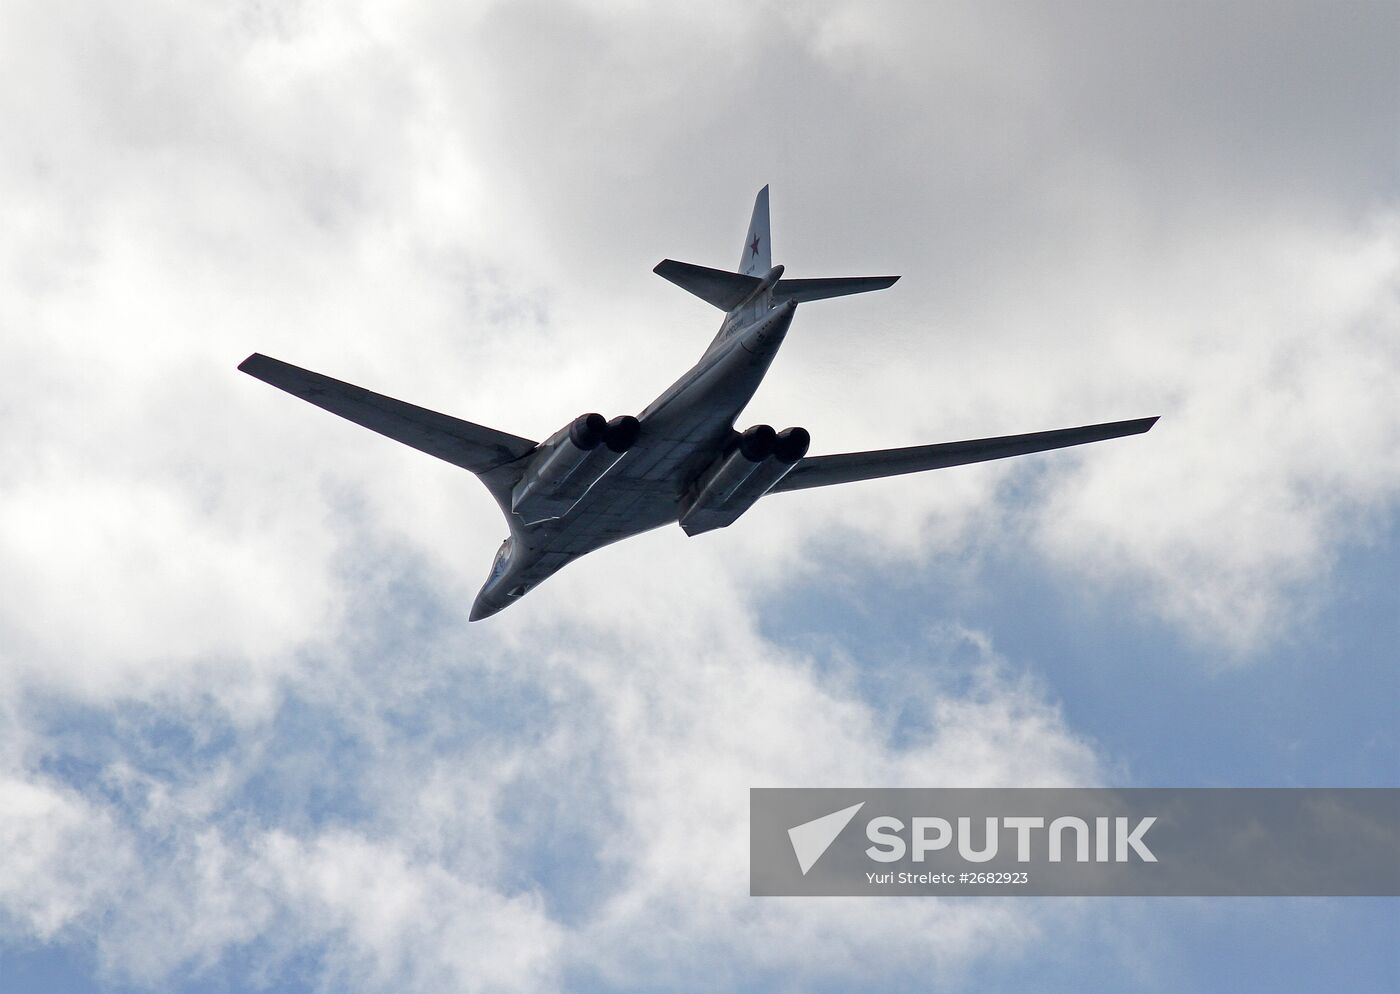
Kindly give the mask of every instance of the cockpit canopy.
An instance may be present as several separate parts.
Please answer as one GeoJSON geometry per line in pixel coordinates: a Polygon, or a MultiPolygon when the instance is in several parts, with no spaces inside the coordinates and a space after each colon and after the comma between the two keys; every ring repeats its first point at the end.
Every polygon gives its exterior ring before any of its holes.
{"type": "Polygon", "coordinates": [[[488,580],[488,584],[500,578],[507,570],[513,548],[513,538],[507,537],[499,548],[492,565],[488,580]]]}

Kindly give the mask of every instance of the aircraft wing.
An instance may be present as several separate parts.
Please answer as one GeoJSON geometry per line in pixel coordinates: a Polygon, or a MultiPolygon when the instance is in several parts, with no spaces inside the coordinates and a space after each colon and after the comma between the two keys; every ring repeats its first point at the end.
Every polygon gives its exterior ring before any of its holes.
{"type": "Polygon", "coordinates": [[[1003,458],[1147,432],[1156,422],[1158,417],[1140,419],[1024,434],[892,449],[803,458],[773,489],[773,493],[886,477],[1003,458]]]}
{"type": "Polygon", "coordinates": [[[238,366],[240,370],[341,417],[479,475],[518,459],[538,447],[533,441],[409,404],[260,354],[253,354],[238,366]]]}

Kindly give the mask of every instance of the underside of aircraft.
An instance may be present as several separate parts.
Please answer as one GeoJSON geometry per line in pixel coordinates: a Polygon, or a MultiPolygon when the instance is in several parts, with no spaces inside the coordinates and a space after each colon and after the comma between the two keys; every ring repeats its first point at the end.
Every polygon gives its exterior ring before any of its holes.
{"type": "Polygon", "coordinates": [[[735,422],[757,389],[790,328],[798,303],[888,288],[898,277],[784,279],[784,267],[770,262],[768,187],[758,193],[737,272],[667,260],[653,271],[724,312],[720,329],[698,362],[641,413],[606,419],[597,413],[581,414],[542,443],[421,408],[260,354],[250,355],[238,369],[348,420],[472,472],[485,484],[506,517],[509,530],[468,618],[481,620],[508,606],[572,560],[612,542],[673,522],[691,536],[730,525],[767,494],[892,476],[1015,456],[1146,432],[1156,417],[1015,435],[864,452],[808,456],[809,433],[799,426],[777,431],[764,424],[736,432],[735,422]]]}

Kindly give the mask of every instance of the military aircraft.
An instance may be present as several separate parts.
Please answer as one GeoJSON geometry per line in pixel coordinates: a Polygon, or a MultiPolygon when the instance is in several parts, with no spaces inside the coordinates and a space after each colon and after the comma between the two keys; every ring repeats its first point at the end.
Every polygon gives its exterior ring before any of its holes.
{"type": "Polygon", "coordinates": [[[510,530],[468,615],[472,622],[500,612],[577,557],[619,540],[675,521],[690,536],[728,526],[765,495],[980,462],[1147,432],[1157,417],[1024,434],[855,453],[808,456],[809,432],[798,426],[779,431],[761,423],[736,432],[733,424],[754,395],[790,328],[798,303],[889,288],[899,277],[790,279],[771,260],[768,187],[757,196],[737,273],[666,259],[653,271],[725,313],[718,332],[697,363],[637,416],[579,415],[542,443],[431,411],[257,353],[248,357],[238,369],[341,417],[472,472],[485,484],[505,515],[510,530]]]}

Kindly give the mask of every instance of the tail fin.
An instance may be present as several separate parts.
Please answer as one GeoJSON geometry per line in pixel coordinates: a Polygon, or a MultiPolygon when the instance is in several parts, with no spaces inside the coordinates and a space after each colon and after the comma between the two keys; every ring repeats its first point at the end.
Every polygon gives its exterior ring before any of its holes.
{"type": "Polygon", "coordinates": [[[668,259],[653,268],[657,274],[731,315],[725,326],[732,329],[736,321],[755,320],[771,307],[790,302],[804,302],[885,289],[900,279],[896,276],[854,277],[812,279],[781,279],[781,267],[774,273],[770,240],[769,205],[769,188],[765,185],[757,195],[737,274],[668,259]]]}
{"type": "Polygon", "coordinates": [[[769,202],[769,189],[766,184],[757,195],[745,243],[738,268],[739,272],[747,276],[762,277],[772,268],[772,255],[770,241],[769,202]]]}

